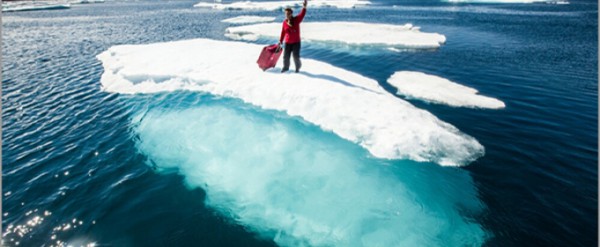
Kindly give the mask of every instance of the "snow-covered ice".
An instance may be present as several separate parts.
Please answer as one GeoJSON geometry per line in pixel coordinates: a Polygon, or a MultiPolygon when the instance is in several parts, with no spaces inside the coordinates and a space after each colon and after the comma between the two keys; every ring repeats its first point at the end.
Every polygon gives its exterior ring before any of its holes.
{"type": "Polygon", "coordinates": [[[281,74],[277,69],[265,72],[259,69],[256,62],[262,46],[254,44],[203,39],[172,42],[141,45],[124,45],[114,46],[97,56],[104,66],[104,72],[101,78],[102,89],[109,92],[126,93],[149,93],[182,90],[206,92],[215,95],[237,98],[253,105],[267,109],[280,111],[303,119],[365,148],[374,156],[389,159],[408,159],[433,162],[446,166],[463,166],[483,155],[484,149],[475,139],[461,132],[453,126],[440,120],[430,113],[415,107],[409,103],[386,92],[373,80],[329,64],[310,59],[303,59],[302,72],[281,74]]]}
{"type": "Polygon", "coordinates": [[[237,24],[248,24],[252,23],[271,22],[273,21],[277,18],[273,17],[254,16],[250,16],[244,15],[245,16],[241,16],[225,19],[221,21],[223,22],[237,24]]]}
{"type": "MultiPolygon", "coordinates": [[[[377,45],[391,47],[414,48],[437,48],[446,41],[445,36],[437,33],[431,33],[421,32],[419,27],[416,27],[411,24],[399,25],[355,22],[303,22],[301,25],[302,38],[303,42],[332,42],[353,45],[377,45]]],[[[236,40],[255,40],[259,37],[271,38],[278,41],[281,30],[281,23],[263,23],[258,24],[230,27],[226,29],[226,36],[236,40]]]]}
{"type": "MultiPolygon", "coordinates": [[[[301,1],[294,0],[296,1],[264,1],[260,2],[246,1],[241,1],[229,3],[201,2],[194,5],[194,7],[209,8],[224,10],[257,10],[270,11],[281,10],[287,7],[298,8],[302,5],[301,1]]],[[[371,1],[361,0],[311,0],[309,3],[309,8],[333,7],[338,8],[353,8],[358,6],[371,4],[371,1]]]]}
{"type": "Polygon", "coordinates": [[[397,94],[430,102],[444,104],[459,107],[484,108],[495,109],[504,108],[505,104],[500,100],[493,98],[479,95],[477,90],[451,81],[447,79],[438,76],[425,74],[426,73],[411,71],[397,71],[386,81],[390,84],[398,89],[397,94]]]}

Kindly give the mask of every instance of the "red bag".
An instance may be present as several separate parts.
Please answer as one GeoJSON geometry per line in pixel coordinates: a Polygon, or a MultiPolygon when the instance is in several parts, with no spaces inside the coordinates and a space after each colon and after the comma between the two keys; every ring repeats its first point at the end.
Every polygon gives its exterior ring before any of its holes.
{"type": "Polygon", "coordinates": [[[258,64],[260,68],[264,71],[275,66],[282,52],[282,49],[277,45],[279,44],[274,44],[272,45],[266,46],[263,48],[261,53],[257,61],[258,64]]]}

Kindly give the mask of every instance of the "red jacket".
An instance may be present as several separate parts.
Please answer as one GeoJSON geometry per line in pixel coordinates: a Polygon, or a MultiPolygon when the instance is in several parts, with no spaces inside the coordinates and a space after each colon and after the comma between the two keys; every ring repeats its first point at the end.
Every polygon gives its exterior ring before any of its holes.
{"type": "Polygon", "coordinates": [[[300,24],[302,21],[306,13],[306,8],[303,8],[299,14],[292,19],[293,26],[290,26],[287,22],[287,20],[284,20],[279,42],[281,43],[283,42],[285,37],[285,43],[296,43],[300,42],[300,24]]]}

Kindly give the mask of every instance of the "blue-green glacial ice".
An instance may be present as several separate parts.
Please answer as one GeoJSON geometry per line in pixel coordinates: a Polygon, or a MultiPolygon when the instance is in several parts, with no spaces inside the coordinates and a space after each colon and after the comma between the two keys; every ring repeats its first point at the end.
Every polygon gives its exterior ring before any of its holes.
{"type": "Polygon", "coordinates": [[[469,175],[465,170],[443,167],[433,164],[408,161],[386,161],[372,157],[366,150],[308,123],[237,104],[225,103],[175,110],[154,108],[133,118],[139,151],[149,157],[149,163],[162,172],[175,171],[184,176],[188,186],[206,191],[206,204],[250,230],[283,246],[479,246],[487,237],[485,230],[473,218],[483,210],[469,175]]]}

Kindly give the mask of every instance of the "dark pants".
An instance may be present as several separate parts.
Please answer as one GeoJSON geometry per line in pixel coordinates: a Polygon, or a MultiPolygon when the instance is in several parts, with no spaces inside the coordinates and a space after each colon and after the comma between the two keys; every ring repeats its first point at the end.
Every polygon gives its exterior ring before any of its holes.
{"type": "Polygon", "coordinates": [[[300,54],[301,44],[302,43],[299,42],[295,43],[285,43],[283,62],[283,67],[282,71],[286,71],[289,70],[290,62],[290,54],[293,54],[295,66],[296,68],[296,72],[298,72],[301,67],[300,54]]]}

